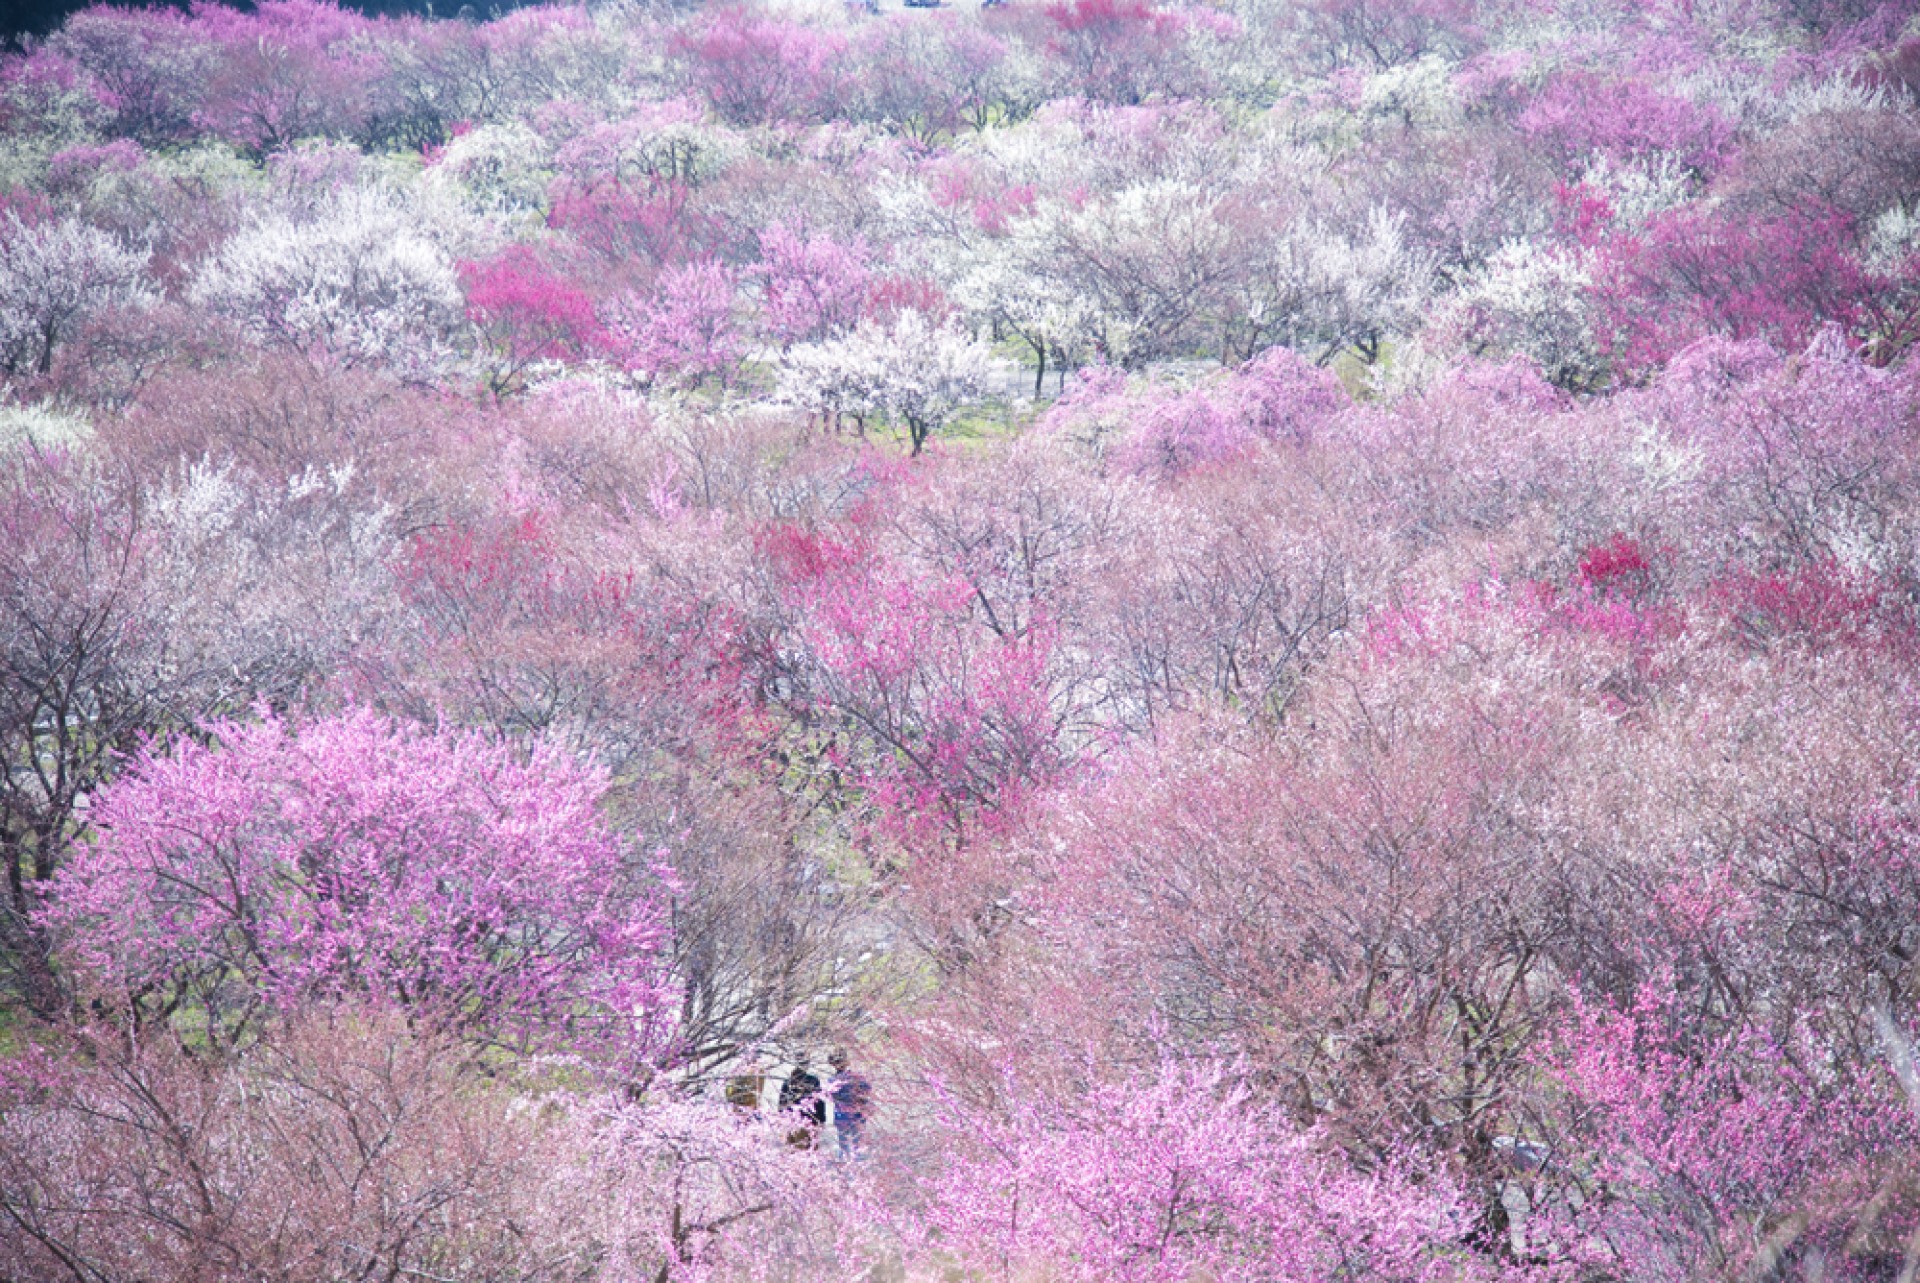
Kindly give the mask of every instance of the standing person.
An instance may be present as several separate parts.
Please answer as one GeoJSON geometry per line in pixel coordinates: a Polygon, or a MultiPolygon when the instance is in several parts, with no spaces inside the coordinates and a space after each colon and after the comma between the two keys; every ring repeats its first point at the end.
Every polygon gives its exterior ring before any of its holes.
{"type": "Polygon", "coordinates": [[[862,1132],[870,1110],[872,1090],[869,1080],[850,1070],[850,1058],[844,1049],[836,1049],[829,1055],[829,1063],[835,1073],[826,1097],[833,1105],[833,1122],[838,1140],[839,1153],[844,1157],[856,1156],[862,1132]]]}
{"type": "Polygon", "coordinates": [[[778,1107],[781,1112],[795,1116],[803,1125],[787,1135],[788,1144],[796,1148],[813,1149],[819,1131],[826,1123],[827,1106],[820,1079],[804,1065],[797,1065],[783,1082],[779,1094],[778,1107]]]}

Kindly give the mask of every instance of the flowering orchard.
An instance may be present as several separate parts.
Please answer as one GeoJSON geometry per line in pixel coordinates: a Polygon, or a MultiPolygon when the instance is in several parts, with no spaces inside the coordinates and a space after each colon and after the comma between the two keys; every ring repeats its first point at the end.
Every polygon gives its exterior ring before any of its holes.
{"type": "Polygon", "coordinates": [[[484,17],[373,16],[321,0],[84,11],[0,58],[0,1277],[80,1283],[987,1281],[1007,1283],[1913,1283],[1920,1258],[1920,8],[1913,0],[1014,0],[904,8],[818,0],[533,6],[484,17]]]}

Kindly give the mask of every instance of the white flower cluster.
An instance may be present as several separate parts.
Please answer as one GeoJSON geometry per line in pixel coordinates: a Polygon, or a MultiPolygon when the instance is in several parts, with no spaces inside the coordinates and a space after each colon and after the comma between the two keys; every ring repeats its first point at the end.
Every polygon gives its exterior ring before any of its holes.
{"type": "Polygon", "coordinates": [[[546,145],[530,127],[518,122],[484,124],[449,142],[439,160],[421,175],[421,185],[431,196],[449,198],[471,214],[531,225],[542,222],[553,172],[546,145]]]}
{"type": "Polygon", "coordinates": [[[0,452],[21,444],[38,448],[53,447],[70,447],[86,440],[92,435],[92,425],[84,416],[44,403],[0,406],[0,452]]]}
{"type": "Polygon", "coordinates": [[[1055,354],[1089,357],[1110,337],[1123,346],[1131,337],[1124,318],[1104,317],[1091,290],[1075,289],[1067,276],[1051,267],[1052,221],[1046,214],[1017,221],[1007,237],[959,249],[934,263],[934,273],[951,299],[973,317],[997,319],[1036,346],[1044,344],[1055,354]]]}
{"type": "Polygon", "coordinates": [[[109,306],[143,304],[151,299],[144,272],[148,257],[145,251],[128,248],[108,233],[73,218],[27,225],[12,210],[0,215],[0,376],[45,373],[57,347],[91,316],[109,306]]]}
{"type": "Polygon", "coordinates": [[[1771,77],[1754,75],[1740,62],[1717,62],[1676,80],[1674,88],[1698,103],[1715,108],[1747,130],[1769,132],[1824,112],[1881,111],[1894,105],[1885,91],[1850,75],[1837,75],[1818,80],[1795,79],[1782,86],[1771,77]]]}
{"type": "Polygon", "coordinates": [[[1455,68],[1446,59],[1430,54],[1414,60],[1395,65],[1370,76],[1362,87],[1360,106],[1365,115],[1401,119],[1408,125],[1424,128],[1449,128],[1457,124],[1461,116],[1461,107],[1454,79],[1455,68]]]}
{"type": "Polygon", "coordinates": [[[388,577],[397,537],[389,508],[370,498],[351,464],[314,465],[282,482],[250,475],[231,464],[202,459],[148,493],[150,520],[156,536],[154,566],[166,605],[168,634],[213,661],[207,670],[272,683],[346,649],[351,631],[376,614],[378,601],[392,589],[388,577]]]}
{"type": "Polygon", "coordinates": [[[1517,240],[1506,243],[1492,255],[1484,270],[1463,285],[1455,304],[1476,319],[1481,338],[1503,353],[1521,353],[1534,361],[1549,378],[1564,385],[1580,386],[1599,382],[1606,367],[1600,355],[1588,305],[1584,302],[1591,284],[1590,253],[1517,240]]]}
{"type": "Polygon", "coordinates": [[[341,194],[309,218],[282,213],[264,215],[228,240],[198,274],[191,289],[193,302],[235,320],[258,341],[302,349],[322,346],[348,362],[381,362],[409,375],[424,375],[441,364],[461,315],[462,298],[450,259],[394,201],[376,190],[358,189],[341,194]]]}
{"type": "Polygon", "coordinates": [[[998,363],[988,347],[953,326],[936,324],[917,311],[905,311],[886,324],[869,318],[846,336],[792,348],[783,358],[780,374],[780,398],[790,405],[827,416],[887,414],[907,425],[916,449],[962,407],[983,400],[993,392],[998,363]]]}
{"type": "Polygon", "coordinates": [[[1685,203],[1691,198],[1690,181],[1678,158],[1669,153],[1655,153],[1636,163],[1616,163],[1596,154],[1582,175],[1582,183],[1605,194],[1614,215],[1616,231],[1636,230],[1658,215],[1685,203]]]}
{"type": "Polygon", "coordinates": [[[1876,270],[1889,272],[1897,269],[1920,253],[1920,214],[1900,203],[1881,212],[1871,223],[1866,241],[1867,264],[1876,270]]]}
{"type": "Polygon", "coordinates": [[[1854,113],[1871,114],[1898,109],[1900,105],[1892,94],[1883,87],[1869,83],[1857,75],[1832,75],[1822,80],[1795,80],[1780,92],[1762,99],[1772,113],[1771,123],[1783,127],[1813,116],[1828,113],[1854,113]]]}
{"type": "Polygon", "coordinates": [[[1056,319],[1056,343],[1070,350],[1094,349],[1110,363],[1128,364],[1174,351],[1229,259],[1234,237],[1217,215],[1218,197],[1201,186],[1175,178],[1129,185],[1109,198],[1077,209],[1058,201],[1044,202],[1019,238],[1026,273],[1052,286],[1041,295],[1042,305],[1056,319]]]}
{"type": "Polygon", "coordinates": [[[1281,233],[1272,249],[1268,270],[1247,310],[1256,323],[1270,327],[1274,340],[1304,352],[1317,347],[1330,350],[1415,330],[1436,288],[1433,255],[1407,242],[1404,217],[1377,206],[1369,210],[1364,226],[1349,231],[1307,222],[1292,224],[1281,233]]]}

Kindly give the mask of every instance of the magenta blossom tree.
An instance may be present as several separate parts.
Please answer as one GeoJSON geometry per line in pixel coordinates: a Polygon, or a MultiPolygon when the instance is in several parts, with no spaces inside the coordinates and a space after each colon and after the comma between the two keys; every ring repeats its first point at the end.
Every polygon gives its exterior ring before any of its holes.
{"type": "Polygon", "coordinates": [[[756,273],[762,284],[762,314],[767,333],[784,348],[795,343],[819,341],[854,328],[866,309],[871,272],[868,247],[858,239],[846,245],[824,236],[809,236],[776,222],[760,235],[763,260],[756,273]]]}
{"type": "Polygon", "coordinates": [[[583,292],[545,267],[530,247],[514,246],[490,260],[461,262],[457,267],[466,296],[466,313],[477,334],[487,387],[498,398],[523,388],[529,372],[540,363],[584,358],[605,349],[610,341],[595,313],[592,301],[583,292]]]}
{"type": "Polygon", "coordinates": [[[1879,325],[1866,300],[1885,290],[1847,248],[1854,232],[1845,216],[1837,211],[1818,216],[1800,211],[1769,219],[1732,219],[1686,206],[1654,218],[1639,234],[1608,241],[1600,255],[1595,294],[1606,324],[1601,347],[1620,367],[1633,372],[1657,369],[1696,340],[1715,335],[1741,340],[1765,339],[1784,349],[1807,343],[1826,323],[1863,338],[1888,327],[1879,325]]]}
{"type": "Polygon", "coordinates": [[[845,41],[833,33],[759,14],[743,6],[736,5],[709,10],[674,40],[673,49],[689,87],[704,96],[722,119],[737,125],[763,124],[778,119],[805,119],[834,99],[833,68],[845,41]]]}
{"type": "Polygon", "coordinates": [[[627,314],[618,325],[620,354],[627,367],[651,384],[697,385],[710,377],[728,383],[744,354],[744,341],[735,320],[737,280],[732,269],[709,258],[668,269],[661,274],[652,295],[644,301],[628,300],[627,314]]]}
{"type": "Polygon", "coordinates": [[[1852,1277],[1875,1240],[1918,1243],[1912,1168],[1916,1130],[1913,1112],[1884,1067],[1854,1063],[1805,1019],[1764,1025],[1720,1016],[1696,994],[1682,993],[1670,968],[1620,1006],[1579,1003],[1550,1065],[1573,1099],[1583,1153],[1574,1164],[1591,1191],[1565,1226],[1572,1257],[1598,1269],[1626,1268],[1648,1280],[1809,1276],[1829,1267],[1840,1277],[1852,1277]]]}
{"type": "Polygon", "coordinates": [[[371,995],[502,1044],[552,1043],[642,1054],[659,1049],[656,1027],[665,1002],[661,957],[667,936],[664,899],[670,876],[656,856],[636,857],[597,818],[602,773],[540,745],[525,756],[474,736],[421,730],[362,711],[294,727],[276,719],[209,726],[211,742],[144,754],[95,803],[100,837],[75,855],[43,912],[83,989],[144,1019],[200,1019],[214,1036],[235,1036],[264,1016],[341,996],[371,995]]]}
{"type": "Polygon", "coordinates": [[[946,1100],[947,1160],[932,1180],[923,1243],[984,1270],[983,1278],[1045,1278],[1074,1283],[1177,1283],[1198,1278],[1401,1281],[1472,1278],[1487,1272],[1452,1245],[1464,1232],[1466,1217],[1442,1180],[1417,1185],[1389,1172],[1358,1174],[1217,1067],[1167,1062],[1126,1082],[1097,1084],[1076,1098],[1029,1092],[1009,1077],[1005,1110],[989,1114],[946,1100]]]}

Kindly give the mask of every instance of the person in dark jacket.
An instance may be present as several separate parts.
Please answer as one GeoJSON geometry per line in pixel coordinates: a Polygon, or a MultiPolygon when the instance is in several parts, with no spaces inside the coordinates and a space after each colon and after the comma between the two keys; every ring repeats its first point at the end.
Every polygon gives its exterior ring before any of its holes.
{"type": "Polygon", "coordinates": [[[847,1157],[855,1157],[870,1110],[872,1090],[869,1080],[851,1070],[849,1056],[844,1050],[836,1049],[828,1058],[834,1073],[827,1095],[833,1106],[833,1119],[840,1155],[847,1157]]]}
{"type": "Polygon", "coordinates": [[[798,1065],[782,1084],[778,1100],[778,1110],[793,1117],[802,1126],[788,1134],[787,1142],[795,1148],[812,1149],[820,1129],[826,1124],[827,1104],[820,1079],[804,1065],[798,1065]]]}

